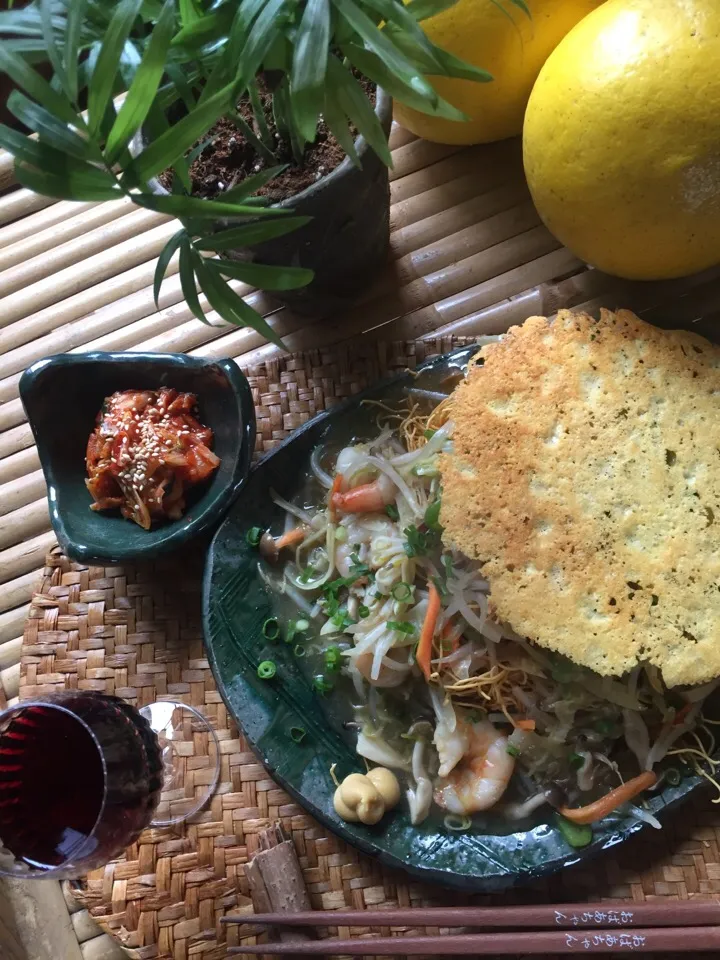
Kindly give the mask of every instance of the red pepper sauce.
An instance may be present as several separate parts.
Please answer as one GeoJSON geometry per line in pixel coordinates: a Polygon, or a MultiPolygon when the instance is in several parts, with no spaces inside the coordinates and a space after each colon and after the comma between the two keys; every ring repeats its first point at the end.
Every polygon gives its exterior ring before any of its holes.
{"type": "Polygon", "coordinates": [[[86,459],[88,477],[86,485],[95,502],[91,506],[92,510],[119,509],[124,517],[149,530],[154,522],[180,518],[185,508],[187,491],[210,476],[218,467],[221,460],[210,450],[214,433],[192,415],[197,401],[195,395],[164,387],[157,391],[129,390],[116,393],[106,399],[96,419],[96,426],[88,441],[86,459]]]}

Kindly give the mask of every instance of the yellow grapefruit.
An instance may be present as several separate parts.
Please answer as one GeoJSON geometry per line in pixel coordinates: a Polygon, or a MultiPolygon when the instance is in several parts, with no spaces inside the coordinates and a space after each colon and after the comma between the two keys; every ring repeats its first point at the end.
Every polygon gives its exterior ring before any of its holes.
{"type": "Polygon", "coordinates": [[[528,182],[539,213],[551,231],[580,258],[609,273],[632,279],[672,278],[699,271],[720,261],[720,0],[609,0],[574,28],[549,57],[531,94],[524,125],[524,161],[528,182]]]}
{"type": "Polygon", "coordinates": [[[494,141],[520,134],[526,105],[534,82],[545,60],[558,43],[579,20],[598,7],[604,0],[526,0],[529,16],[512,0],[460,0],[455,5],[422,23],[425,32],[434,43],[473,65],[484,69],[493,75],[493,81],[486,83],[432,76],[428,78],[440,95],[470,118],[466,123],[432,117],[396,102],[394,115],[398,123],[420,137],[437,142],[456,144],[471,144],[494,141]]]}

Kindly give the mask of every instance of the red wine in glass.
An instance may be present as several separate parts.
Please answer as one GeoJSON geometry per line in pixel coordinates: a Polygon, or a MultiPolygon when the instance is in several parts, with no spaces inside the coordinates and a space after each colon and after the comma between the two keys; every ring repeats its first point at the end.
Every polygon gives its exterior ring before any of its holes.
{"type": "Polygon", "coordinates": [[[181,801],[185,751],[175,751],[173,743],[191,738],[201,729],[215,737],[214,731],[195,709],[175,702],[157,702],[139,711],[118,697],[80,691],[70,691],[25,702],[0,715],[0,874],[29,877],[42,876],[77,877],[121,854],[151,822],[161,824],[181,821],[202,806],[218,782],[181,801]],[[159,808],[161,818],[152,820],[159,808]]]}

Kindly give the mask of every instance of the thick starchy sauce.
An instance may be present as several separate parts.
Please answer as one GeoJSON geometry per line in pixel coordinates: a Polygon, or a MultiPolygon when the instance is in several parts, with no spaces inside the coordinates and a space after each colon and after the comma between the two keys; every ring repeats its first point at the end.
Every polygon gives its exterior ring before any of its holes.
{"type": "Polygon", "coordinates": [[[120,509],[123,516],[148,530],[156,521],[180,518],[185,508],[187,491],[209,477],[218,467],[220,460],[212,451],[213,431],[197,420],[193,413],[197,401],[195,395],[164,387],[157,391],[125,390],[106,398],[96,420],[96,426],[88,441],[86,456],[87,487],[94,500],[92,510],[120,509]]]}

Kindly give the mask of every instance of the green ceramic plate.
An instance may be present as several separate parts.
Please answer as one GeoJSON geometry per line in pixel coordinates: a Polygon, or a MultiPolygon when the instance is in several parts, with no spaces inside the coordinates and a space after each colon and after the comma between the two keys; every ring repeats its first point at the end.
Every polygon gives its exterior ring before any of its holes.
{"type": "MultiPolygon", "coordinates": [[[[342,694],[323,699],[313,692],[310,675],[284,642],[264,640],[261,625],[279,609],[276,595],[269,592],[258,574],[258,553],[246,543],[246,530],[255,525],[280,529],[280,512],[267,495],[270,487],[288,499],[297,492],[312,449],[320,441],[340,445],[354,437],[374,436],[373,414],[360,401],[366,398],[393,400],[405,396],[409,388],[445,392],[444,380],[464,367],[476,348],[464,348],[423,366],[418,377],[407,375],[376,387],[311,422],[271,454],[253,472],[243,492],[213,540],[206,569],[204,592],[205,630],[212,668],[224,700],[272,776],[281,783],[309,812],[350,843],[390,865],[403,868],[418,878],[474,890],[499,890],[574,863],[622,841],[641,828],[637,820],[607,819],[595,832],[593,843],[579,851],[570,847],[553,825],[540,819],[508,825],[493,817],[476,817],[467,833],[448,832],[441,817],[432,816],[420,827],[411,826],[406,810],[398,809],[374,827],[345,823],[335,815],[332,805],[334,786],[329,774],[330,764],[337,763],[340,777],[360,767],[342,723],[342,694]],[[257,665],[264,659],[273,659],[278,668],[274,681],[258,680],[257,665]],[[299,744],[292,740],[291,728],[303,728],[307,733],[299,744]]],[[[689,795],[700,783],[699,778],[690,777],[652,797],[648,805],[655,816],[689,795]]]]}

